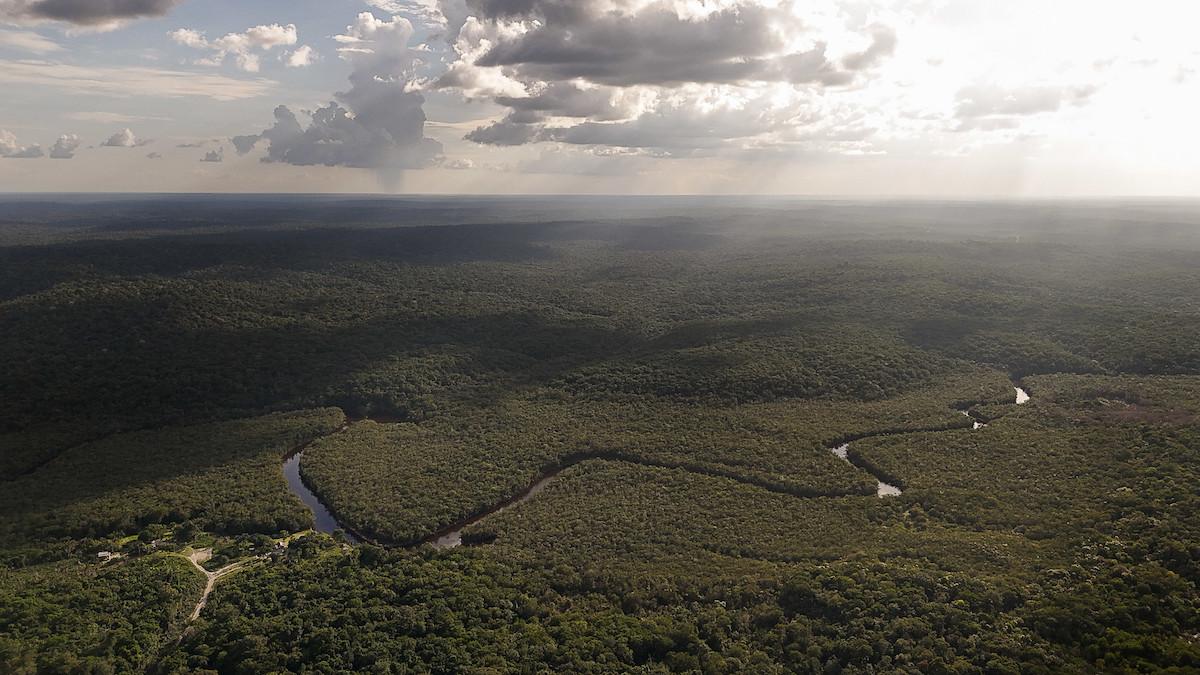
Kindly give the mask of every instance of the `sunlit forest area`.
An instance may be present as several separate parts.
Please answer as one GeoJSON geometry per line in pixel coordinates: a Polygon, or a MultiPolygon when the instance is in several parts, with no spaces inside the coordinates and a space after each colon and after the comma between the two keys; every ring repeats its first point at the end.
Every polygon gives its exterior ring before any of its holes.
{"type": "Polygon", "coordinates": [[[0,199],[0,672],[11,673],[509,672],[918,673],[1197,672],[1200,658],[1200,206],[1184,202],[842,202],[730,199],[394,199],[274,198],[41,199],[0,199]],[[283,459],[302,452],[298,474],[340,524],[326,533],[283,475],[283,459]],[[434,545],[452,531],[462,546],[434,545]]]}

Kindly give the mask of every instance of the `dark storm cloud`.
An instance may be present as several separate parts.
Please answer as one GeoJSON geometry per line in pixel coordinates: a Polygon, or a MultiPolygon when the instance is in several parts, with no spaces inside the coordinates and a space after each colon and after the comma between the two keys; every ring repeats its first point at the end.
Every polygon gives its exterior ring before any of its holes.
{"type": "MultiPolygon", "coordinates": [[[[609,88],[582,89],[572,83],[552,82],[535,95],[524,97],[500,96],[495,98],[495,102],[511,109],[535,115],[545,114],[568,117],[591,117],[603,120],[624,119],[626,111],[614,101],[614,92],[609,88]]],[[[531,117],[525,121],[534,121],[531,117]]]]}
{"type": "Polygon", "coordinates": [[[852,53],[831,50],[824,36],[802,19],[801,4],[770,6],[747,0],[706,13],[691,13],[676,3],[623,0],[467,0],[466,9],[473,18],[464,23],[454,42],[459,58],[435,84],[459,89],[473,97],[487,97],[510,111],[506,118],[468,133],[467,140],[494,145],[512,145],[543,141],[631,148],[662,148],[673,152],[716,147],[727,140],[760,134],[794,120],[772,119],[766,128],[751,113],[718,112],[710,119],[694,114],[695,103],[706,95],[704,87],[751,87],[766,83],[790,84],[813,91],[851,85],[894,53],[898,39],[892,28],[875,24],[859,28],[865,47],[852,53]],[[576,118],[579,123],[562,127],[564,118],[576,118]]]}
{"type": "MultiPolygon", "coordinates": [[[[686,19],[665,8],[651,7],[630,15],[605,14],[591,17],[583,8],[556,6],[552,12],[543,7],[547,23],[516,38],[496,44],[473,64],[480,67],[512,67],[524,77],[547,81],[582,79],[611,86],[672,85],[687,83],[735,83],[753,81],[786,81],[794,83],[844,84],[853,79],[853,71],[867,66],[894,48],[894,33],[880,31],[872,48],[843,67],[825,58],[825,45],[819,42],[809,50],[779,56],[781,36],[775,25],[777,11],[753,5],[718,11],[701,20],[686,19]]],[[[499,17],[517,13],[531,3],[509,2],[502,8],[493,8],[499,17]]]]}
{"type": "Polygon", "coordinates": [[[534,141],[537,137],[541,129],[540,125],[518,122],[511,115],[505,119],[487,126],[480,127],[468,133],[466,139],[480,144],[502,146],[522,145],[534,141]]]}
{"type": "Polygon", "coordinates": [[[0,2],[0,15],[16,19],[47,19],[82,25],[101,25],[123,20],[150,17],[163,16],[182,0],[9,0],[0,2]]]}
{"type": "Polygon", "coordinates": [[[534,18],[544,20],[574,22],[587,18],[596,3],[589,0],[467,0],[466,4],[469,12],[479,16],[490,18],[511,19],[534,18]]]}
{"type": "MultiPolygon", "coordinates": [[[[230,139],[236,150],[239,155],[248,153],[254,148],[263,135],[246,135],[236,136],[230,139]]],[[[276,110],[276,117],[278,118],[281,109],[288,114],[291,114],[289,109],[284,106],[279,106],[276,110]]]]}

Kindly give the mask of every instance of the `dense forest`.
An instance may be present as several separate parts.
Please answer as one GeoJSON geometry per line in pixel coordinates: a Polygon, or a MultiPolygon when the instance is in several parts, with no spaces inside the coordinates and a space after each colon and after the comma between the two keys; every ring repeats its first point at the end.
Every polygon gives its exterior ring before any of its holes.
{"type": "Polygon", "coordinates": [[[300,200],[245,199],[0,201],[0,621],[0,673],[500,672],[917,673],[1190,672],[1200,669],[1200,213],[1178,204],[970,204],[595,200],[300,200]],[[280,467],[300,452],[299,479],[351,535],[322,532],[280,467]],[[465,526],[459,548],[431,546],[436,535],[465,526]],[[878,498],[877,482],[885,479],[902,494],[878,498]],[[847,462],[829,451],[848,441],[847,462]],[[1032,397],[1017,406],[1015,385],[1032,397]]]}

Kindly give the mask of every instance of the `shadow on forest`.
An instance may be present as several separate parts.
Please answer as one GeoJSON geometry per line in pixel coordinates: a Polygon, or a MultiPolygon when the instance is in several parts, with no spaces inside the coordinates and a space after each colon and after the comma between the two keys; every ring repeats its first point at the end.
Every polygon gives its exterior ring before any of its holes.
{"type": "Polygon", "coordinates": [[[329,400],[328,392],[389,359],[403,359],[450,350],[464,361],[451,370],[401,373],[410,379],[444,383],[449,375],[474,372],[486,383],[488,374],[503,374],[507,380],[552,377],[557,371],[634,349],[637,338],[609,328],[515,312],[463,317],[420,317],[384,315],[354,324],[324,328],[310,324],[263,328],[178,330],[178,324],[160,326],[162,317],[149,316],[135,299],[101,316],[66,312],[58,319],[63,327],[84,323],[103,331],[102,317],[137,312],[150,322],[137,330],[138,339],[107,339],[100,351],[72,339],[52,346],[76,354],[74,369],[47,369],[38,361],[15,364],[0,386],[6,400],[5,415],[11,431],[61,417],[126,419],[135,429],[153,422],[164,425],[217,417],[222,410],[242,414],[288,406],[347,405],[347,401],[329,400]]]}
{"type": "MultiPolygon", "coordinates": [[[[473,407],[489,407],[510,393],[514,386],[549,382],[569,370],[636,352],[653,353],[660,348],[645,339],[602,327],[549,319],[529,313],[503,313],[485,316],[414,319],[386,315],[358,324],[323,330],[310,327],[283,330],[209,329],[161,336],[150,347],[126,340],[102,357],[109,367],[87,362],[88,355],[80,354],[82,373],[111,379],[93,381],[76,377],[51,378],[59,372],[35,369],[14,374],[4,385],[27,392],[17,400],[29,406],[21,412],[41,426],[51,420],[44,412],[50,406],[61,419],[105,419],[115,426],[102,436],[248,417],[275,411],[337,406],[351,417],[382,417],[397,421],[419,421],[422,410],[396,406],[404,401],[374,399],[353,389],[354,376],[373,373],[380,362],[402,355],[451,346],[463,356],[455,371],[476,373],[479,385],[453,391],[408,392],[414,398],[436,396],[441,403],[465,402],[473,407]]],[[[67,453],[103,451],[92,442],[64,449],[42,467],[5,485],[29,497],[9,515],[68,507],[134,487],[202,473],[236,463],[238,457],[211,453],[191,455],[185,460],[150,453],[137,463],[137,471],[105,473],[102,481],[85,481],[85,488],[68,494],[42,494],[37,485],[42,478],[65,470],[61,463],[67,453]]],[[[758,322],[746,322],[746,326],[713,326],[714,334],[752,330],[758,322]]],[[[429,381],[443,381],[456,373],[430,372],[429,381]]],[[[697,327],[691,332],[697,336],[706,329],[697,327]]],[[[122,448],[107,448],[120,455],[122,448]]]]}
{"type": "MultiPolygon", "coordinates": [[[[412,317],[389,314],[354,324],[322,329],[311,325],[273,329],[207,329],[182,332],[168,330],[144,340],[120,340],[108,352],[78,350],[78,370],[43,369],[35,362],[15,368],[0,388],[24,394],[8,397],[10,423],[22,418],[37,428],[52,428],[56,420],[103,419],[109,426],[96,439],[116,433],[247,417],[274,411],[337,406],[353,418],[369,417],[418,422],[427,412],[420,402],[429,399],[443,405],[491,406],[520,386],[550,383],[571,370],[636,354],[650,355],[716,339],[787,329],[793,320],[713,321],[688,326],[660,341],[588,323],[552,319],[531,313],[510,312],[470,317],[412,317]],[[382,364],[430,353],[442,355],[449,349],[456,358],[449,369],[412,370],[379,374],[382,364]],[[355,388],[363,375],[376,384],[424,382],[436,383],[431,389],[381,391],[355,388]],[[440,384],[459,377],[453,388],[440,384]]],[[[168,461],[154,464],[162,473],[123,480],[113,476],[100,493],[87,493],[72,501],[91,499],[133,484],[179,477],[176,465],[168,461]]],[[[210,457],[189,464],[192,473],[223,465],[228,458],[210,457]]],[[[144,313],[146,308],[131,300],[128,305],[112,308],[116,315],[144,313]]],[[[98,322],[99,317],[67,313],[63,325],[98,322]]],[[[53,459],[39,471],[55,471],[53,459]]],[[[37,472],[17,481],[37,480],[37,472]]]]}
{"type": "Polygon", "coordinates": [[[666,251],[699,249],[716,245],[722,238],[692,229],[686,222],[662,225],[652,219],[627,223],[580,221],[422,226],[381,229],[324,228],[301,230],[269,230],[251,229],[222,233],[170,235],[143,239],[91,240],[35,246],[0,247],[0,301],[43,290],[80,275],[105,274],[119,276],[151,275],[174,276],[218,266],[278,270],[318,270],[348,262],[389,262],[432,266],[476,262],[531,262],[552,259],[557,256],[547,243],[587,240],[605,241],[627,249],[666,251]]]}

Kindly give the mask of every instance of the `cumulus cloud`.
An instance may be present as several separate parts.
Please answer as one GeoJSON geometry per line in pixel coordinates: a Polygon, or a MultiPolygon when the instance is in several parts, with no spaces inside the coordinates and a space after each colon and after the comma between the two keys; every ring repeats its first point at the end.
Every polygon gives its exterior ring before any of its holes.
{"type": "MultiPolygon", "coordinates": [[[[854,71],[828,59],[826,43],[818,41],[804,47],[793,48],[784,36],[785,30],[802,30],[802,24],[777,8],[748,4],[729,7],[700,18],[681,15],[670,3],[654,3],[639,10],[623,13],[604,11],[603,3],[569,5],[537,1],[516,3],[484,3],[495,10],[491,18],[500,25],[512,26],[511,20],[521,20],[526,29],[518,34],[494,33],[499,39],[469,64],[460,64],[469,68],[511,68],[525,78],[545,81],[582,79],[599,84],[626,86],[638,84],[676,85],[684,83],[722,83],[768,81],[837,85],[851,82],[854,71]]],[[[870,60],[851,57],[850,61],[866,66],[870,60]]]]}
{"type": "Polygon", "coordinates": [[[562,81],[576,78],[598,84],[628,86],[637,84],[676,85],[687,83],[738,83],[780,81],[802,84],[841,85],[853,81],[855,74],[893,53],[897,35],[885,26],[870,26],[870,43],[864,52],[848,52],[840,59],[831,58],[828,40],[808,28],[798,2],[730,2],[696,3],[607,1],[591,2],[565,2],[561,0],[473,0],[468,4],[472,13],[458,33],[455,48],[459,55],[443,82],[454,87],[480,78],[485,70],[500,68],[519,81],[562,81]]]}
{"type": "Polygon", "coordinates": [[[336,94],[329,104],[307,113],[307,125],[287,106],[277,106],[273,125],[262,133],[231,138],[236,150],[242,154],[249,152],[262,140],[268,147],[262,161],[302,165],[342,166],[376,169],[395,179],[399,171],[430,165],[441,152],[440,144],[424,136],[424,98],[418,89],[415,73],[415,55],[409,44],[413,31],[412,24],[402,16],[383,20],[366,11],[343,34],[336,36],[340,56],[351,64],[350,88],[336,94]]]}
{"type": "Polygon", "coordinates": [[[138,138],[129,127],[115,133],[100,145],[104,147],[130,148],[143,146],[153,142],[153,139],[146,139],[138,138]]]}
{"type": "Polygon", "coordinates": [[[288,67],[295,68],[307,67],[313,63],[318,59],[318,55],[314,49],[306,44],[286,54],[284,61],[288,67]]]}
{"type": "Polygon", "coordinates": [[[11,131],[0,129],[0,158],[35,158],[42,157],[44,153],[41,146],[37,144],[25,146],[19,144],[16,136],[11,131]]]}
{"type": "Polygon", "coordinates": [[[140,18],[163,16],[182,0],[0,0],[0,19],[15,21],[45,20],[58,21],[82,26],[99,27],[118,25],[124,21],[140,18]]]}
{"type": "MultiPolygon", "coordinates": [[[[667,148],[674,152],[714,147],[763,132],[758,118],[776,109],[772,124],[784,127],[796,123],[781,112],[802,99],[819,97],[824,90],[853,87],[894,54],[899,40],[894,28],[865,20],[866,14],[845,13],[837,3],[802,3],[792,0],[716,0],[700,3],[665,0],[466,0],[465,14],[452,39],[455,57],[435,86],[458,91],[470,99],[487,99],[510,110],[506,118],[468,133],[466,139],[499,146],[541,142],[667,148]]],[[[441,3],[445,16],[460,16],[461,0],[441,3]]]]}
{"type": "Polygon", "coordinates": [[[462,158],[448,159],[444,158],[436,164],[443,169],[456,170],[470,170],[476,168],[475,162],[469,159],[462,158]]]}
{"type": "MultiPolygon", "coordinates": [[[[198,60],[197,64],[219,66],[228,58],[232,58],[239,69],[249,72],[259,72],[261,61],[260,52],[270,51],[275,48],[295,45],[299,41],[295,24],[271,24],[252,27],[241,33],[229,33],[220,38],[209,41],[203,32],[182,28],[174,30],[168,34],[174,42],[182,46],[211,52],[211,56],[198,60]]],[[[294,64],[289,60],[287,65],[308,65],[313,50],[306,46],[293,51],[289,59],[303,52],[298,62],[294,64]]]]}
{"type": "Polygon", "coordinates": [[[207,152],[203,158],[199,161],[207,163],[219,163],[223,162],[224,156],[224,148],[222,147],[217,148],[217,149],[207,152]]]}
{"type": "Polygon", "coordinates": [[[50,150],[49,157],[53,159],[72,159],[81,144],[79,136],[75,134],[63,134],[57,140],[50,150]]]}
{"type": "Polygon", "coordinates": [[[427,24],[435,26],[445,26],[446,20],[439,0],[365,0],[366,4],[370,6],[393,15],[405,15],[418,19],[427,24]]]}

